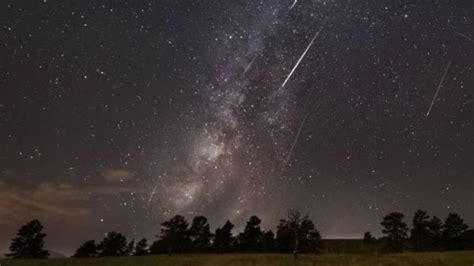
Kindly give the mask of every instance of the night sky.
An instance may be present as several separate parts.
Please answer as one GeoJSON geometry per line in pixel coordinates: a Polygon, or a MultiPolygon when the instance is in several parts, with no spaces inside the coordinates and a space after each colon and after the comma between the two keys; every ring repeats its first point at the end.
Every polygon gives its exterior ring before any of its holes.
{"type": "Polygon", "coordinates": [[[197,215],[207,215],[213,228],[221,226],[229,217],[239,231],[252,213],[261,216],[265,229],[273,229],[288,208],[297,208],[310,215],[325,238],[360,238],[365,230],[380,236],[380,221],[387,212],[400,211],[407,214],[407,223],[417,207],[444,219],[449,212],[458,212],[469,225],[474,226],[474,6],[473,0],[445,1],[265,0],[259,1],[172,1],[108,0],[86,1],[52,0],[2,0],[0,7],[0,251],[5,251],[18,226],[34,218],[41,219],[47,233],[47,248],[69,254],[86,239],[101,239],[107,231],[117,230],[134,239],[144,237],[153,240],[163,221],[176,214],[183,214],[189,219],[197,215]]]}

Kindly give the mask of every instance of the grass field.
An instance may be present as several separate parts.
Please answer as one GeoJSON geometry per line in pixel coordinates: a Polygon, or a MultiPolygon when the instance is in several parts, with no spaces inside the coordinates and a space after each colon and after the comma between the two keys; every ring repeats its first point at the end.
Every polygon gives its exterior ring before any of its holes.
{"type": "Polygon", "coordinates": [[[345,265],[358,266],[362,265],[379,266],[385,265],[396,266],[414,265],[439,266],[445,265],[454,266],[470,266],[474,265],[474,251],[468,252],[450,252],[428,253],[406,253],[400,254],[374,255],[341,254],[335,255],[302,255],[295,261],[290,255],[272,254],[259,254],[205,255],[179,255],[169,256],[167,255],[157,256],[115,258],[77,259],[24,260],[0,260],[1,266],[44,266],[48,265],[55,266],[76,266],[80,265],[121,266],[135,265],[140,266],[212,266],[218,265],[231,266],[276,266],[297,265],[306,266],[345,265]]]}

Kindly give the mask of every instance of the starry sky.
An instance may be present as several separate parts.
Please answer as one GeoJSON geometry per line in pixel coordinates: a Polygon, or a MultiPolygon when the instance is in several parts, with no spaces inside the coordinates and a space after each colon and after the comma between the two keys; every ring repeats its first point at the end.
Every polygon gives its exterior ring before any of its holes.
{"type": "Polygon", "coordinates": [[[311,216],[324,238],[360,238],[365,230],[379,236],[382,216],[392,211],[405,212],[409,220],[417,207],[443,218],[450,212],[458,212],[469,225],[474,226],[474,120],[474,3],[470,0],[446,1],[362,1],[346,0],[176,1],[108,0],[86,1],[56,0],[5,1],[0,2],[0,250],[5,250],[19,225],[35,217],[42,221],[48,234],[47,248],[70,254],[84,240],[102,238],[107,231],[118,230],[130,238],[153,237],[159,232],[159,224],[175,214],[207,216],[214,228],[230,218],[240,231],[250,215],[255,214],[263,219],[264,228],[273,229],[288,208],[297,208],[311,216]]]}

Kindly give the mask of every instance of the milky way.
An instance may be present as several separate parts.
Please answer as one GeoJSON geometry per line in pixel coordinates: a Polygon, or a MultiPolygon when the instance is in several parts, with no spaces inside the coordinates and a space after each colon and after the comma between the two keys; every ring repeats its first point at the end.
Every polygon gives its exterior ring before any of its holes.
{"type": "Polygon", "coordinates": [[[379,236],[381,217],[391,211],[405,212],[409,220],[416,207],[443,218],[448,212],[458,212],[470,225],[474,223],[474,215],[468,203],[474,201],[473,165],[474,151],[474,76],[473,61],[474,7],[471,0],[426,2],[387,1],[368,4],[362,1],[337,0],[199,1],[3,1],[0,5],[0,140],[0,251],[5,249],[17,226],[36,217],[43,222],[48,234],[47,243],[52,250],[69,253],[86,239],[98,239],[111,230],[117,230],[132,238],[153,238],[159,231],[159,224],[175,214],[208,216],[213,229],[231,218],[239,231],[251,214],[260,216],[266,229],[273,229],[288,208],[297,208],[311,216],[324,237],[360,237],[367,230],[379,236]]]}

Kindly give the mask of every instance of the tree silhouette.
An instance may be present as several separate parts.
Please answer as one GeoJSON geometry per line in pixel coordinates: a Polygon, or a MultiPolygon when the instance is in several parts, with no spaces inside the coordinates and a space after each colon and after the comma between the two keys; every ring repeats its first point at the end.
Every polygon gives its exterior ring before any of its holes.
{"type": "Polygon", "coordinates": [[[289,227],[287,222],[285,219],[281,219],[277,227],[276,240],[277,248],[276,246],[277,252],[284,253],[291,253],[294,241],[294,237],[293,233],[289,227]]]}
{"type": "Polygon", "coordinates": [[[403,243],[407,238],[408,229],[406,223],[403,222],[404,214],[397,212],[392,212],[384,217],[381,224],[384,228],[382,231],[382,233],[386,234],[387,246],[388,249],[393,252],[403,252],[403,243]]]}
{"type": "Polygon", "coordinates": [[[274,233],[271,230],[269,231],[264,232],[262,240],[262,251],[266,253],[271,253],[276,251],[276,242],[274,233]]]}
{"type": "Polygon", "coordinates": [[[293,235],[293,254],[296,259],[297,257],[299,247],[300,237],[300,233],[302,225],[304,218],[301,217],[301,213],[297,210],[289,210],[287,214],[287,225],[293,235]]]}
{"type": "Polygon", "coordinates": [[[88,240],[90,241],[86,241],[82,246],[78,248],[73,256],[73,257],[78,258],[96,257],[98,255],[97,248],[96,244],[94,240],[88,240]]]}
{"type": "Polygon", "coordinates": [[[300,238],[298,251],[304,253],[318,253],[322,246],[321,236],[319,231],[315,228],[314,224],[306,215],[301,224],[299,235],[299,239],[300,238]]]}
{"type": "Polygon", "coordinates": [[[373,235],[369,232],[365,232],[364,235],[363,239],[364,243],[368,244],[372,244],[376,243],[376,238],[372,236],[373,235]]]}
{"type": "Polygon", "coordinates": [[[206,217],[202,216],[198,216],[193,219],[192,224],[189,230],[189,235],[191,243],[191,250],[194,252],[209,252],[211,245],[211,240],[213,235],[210,231],[210,226],[206,217]]]}
{"type": "Polygon", "coordinates": [[[215,252],[224,253],[230,252],[234,250],[235,244],[235,239],[232,234],[232,230],[234,226],[228,219],[222,228],[217,228],[215,232],[214,239],[212,244],[212,248],[215,252]]]}
{"type": "Polygon", "coordinates": [[[148,250],[147,239],[145,238],[143,238],[136,244],[135,249],[133,255],[136,256],[142,256],[148,254],[148,250]]]}
{"type": "Polygon", "coordinates": [[[429,216],[425,211],[421,210],[417,210],[412,220],[413,226],[411,230],[411,234],[410,239],[412,244],[415,251],[422,251],[427,250],[432,247],[432,238],[429,227],[430,223],[429,216]]]}
{"type": "Polygon", "coordinates": [[[459,215],[455,213],[450,213],[446,219],[443,226],[442,235],[443,242],[445,249],[449,250],[453,250],[462,249],[462,242],[460,236],[468,229],[468,225],[464,223],[463,219],[459,215]]]}
{"type": "Polygon", "coordinates": [[[442,247],[442,232],[443,224],[441,220],[437,217],[433,216],[429,222],[428,227],[429,232],[431,239],[430,246],[432,247],[429,249],[434,250],[441,249],[442,247]]]}
{"type": "Polygon", "coordinates": [[[49,252],[43,249],[44,243],[44,239],[46,236],[46,234],[42,232],[43,228],[42,224],[37,220],[32,220],[26,224],[21,227],[12,242],[9,249],[11,253],[5,255],[7,256],[16,259],[46,258],[49,256],[49,252]]]}
{"type": "Polygon", "coordinates": [[[288,210],[286,219],[281,219],[277,229],[277,251],[287,253],[292,252],[296,259],[299,252],[306,253],[313,253],[318,252],[321,247],[321,237],[319,231],[315,229],[314,223],[307,216],[302,216],[298,210],[288,210]]]}
{"type": "Polygon", "coordinates": [[[128,246],[127,239],[121,234],[114,231],[108,233],[105,238],[101,241],[97,247],[98,251],[98,255],[102,257],[123,256],[124,256],[128,255],[130,251],[128,246]]]}
{"type": "Polygon", "coordinates": [[[168,253],[170,254],[171,252],[165,240],[160,238],[152,243],[149,249],[149,253],[152,254],[163,254],[168,253]]]}
{"type": "Polygon", "coordinates": [[[185,218],[181,215],[177,215],[169,220],[162,223],[161,234],[158,240],[153,243],[150,249],[152,253],[156,254],[163,253],[183,253],[187,251],[190,245],[190,241],[188,233],[188,224],[185,218]]]}
{"type": "Polygon", "coordinates": [[[244,231],[238,235],[237,239],[238,245],[240,250],[244,252],[260,252],[262,248],[262,240],[263,234],[262,230],[260,226],[262,220],[256,216],[251,216],[249,220],[246,224],[244,231]]]}
{"type": "Polygon", "coordinates": [[[133,255],[135,248],[135,242],[133,238],[127,245],[126,250],[126,255],[129,256],[133,255]]]}

